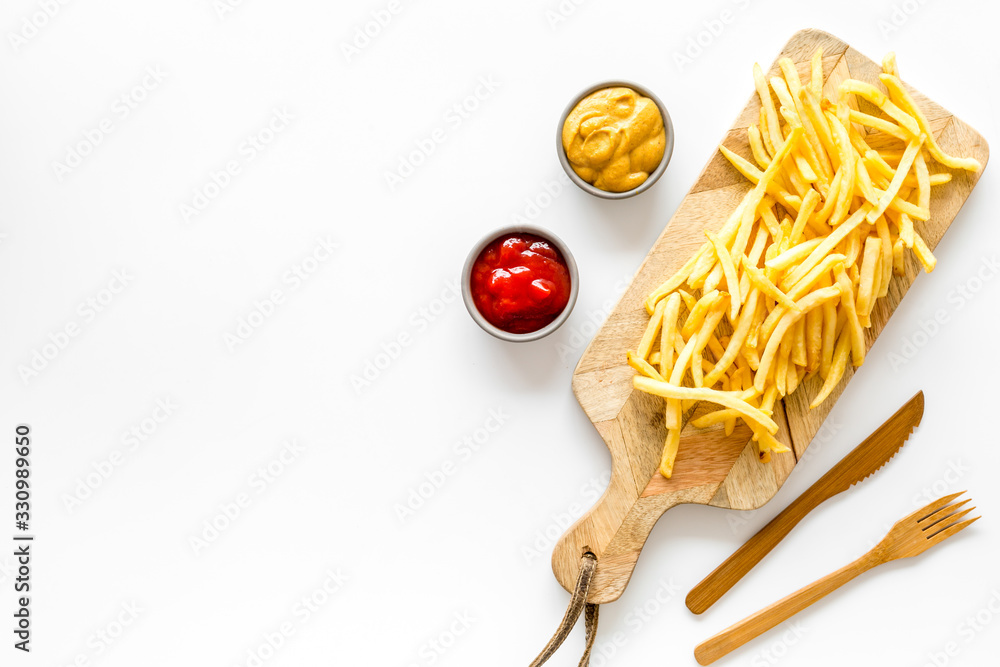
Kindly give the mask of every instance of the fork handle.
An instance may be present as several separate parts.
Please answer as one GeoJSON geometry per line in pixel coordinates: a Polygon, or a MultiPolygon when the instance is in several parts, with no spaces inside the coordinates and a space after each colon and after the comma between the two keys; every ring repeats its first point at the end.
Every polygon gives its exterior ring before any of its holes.
{"type": "Polygon", "coordinates": [[[866,556],[814,582],[748,617],[700,644],[695,650],[695,656],[700,665],[708,665],[732,651],[778,625],[878,564],[866,556]]]}
{"type": "Polygon", "coordinates": [[[784,539],[798,523],[820,504],[829,498],[831,494],[818,492],[815,488],[810,488],[787,507],[691,590],[686,599],[687,606],[695,614],[703,613],[724,595],[784,539]]]}

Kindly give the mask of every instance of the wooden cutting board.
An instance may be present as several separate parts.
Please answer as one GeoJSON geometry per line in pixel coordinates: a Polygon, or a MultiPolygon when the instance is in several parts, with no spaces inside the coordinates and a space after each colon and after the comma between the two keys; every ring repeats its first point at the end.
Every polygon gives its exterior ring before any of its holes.
{"type": "MultiPolygon", "coordinates": [[[[774,417],[780,427],[778,438],[793,450],[773,457],[770,463],[759,462],[747,427],[738,428],[727,438],[721,427],[702,430],[685,427],[672,479],[664,479],[657,470],[665,433],[662,399],[632,390],[633,371],[626,363],[625,350],[635,347],[649,321],[643,303],[647,295],[678,269],[705,242],[704,229],[718,230],[749,188],[750,184],[716,151],[643,262],[633,282],[584,353],[573,375],[573,391],[612,453],[612,475],[608,489],[595,506],[567,531],[557,544],[552,559],[554,574],[565,589],[573,591],[582,554],[590,550],[599,558],[588,601],[603,604],[620,598],[631,576],[643,544],[660,515],[675,504],[690,503],[745,510],[761,507],[778,491],[854,374],[849,368],[839,386],[822,406],[810,412],[808,404],[823,382],[817,376],[803,384],[795,393],[777,404],[774,417]]],[[[818,46],[823,46],[824,96],[835,100],[838,84],[849,77],[880,85],[881,66],[829,34],[815,29],[797,32],[779,54],[795,62],[801,78],[809,79],[809,60],[818,46]]],[[[937,141],[948,154],[975,157],[986,167],[989,146],[982,136],[942,107],[908,86],[927,118],[937,141]]],[[[917,226],[929,246],[934,249],[974,187],[980,175],[956,170],[952,182],[933,188],[930,220],[917,226]]],[[[922,268],[908,252],[905,276],[894,276],[887,297],[877,302],[866,337],[869,348],[922,268]]],[[[750,159],[746,128],[757,121],[760,101],[755,92],[721,143],[750,159]]],[[[750,82],[752,60],[734,64],[745,68],[750,82]]],[[[866,141],[879,147],[880,136],[871,132],[866,141]]],[[[781,75],[776,59],[766,76],[781,75]]],[[[878,115],[862,101],[860,110],[878,115]]],[[[904,79],[906,58],[902,57],[904,79]]]]}

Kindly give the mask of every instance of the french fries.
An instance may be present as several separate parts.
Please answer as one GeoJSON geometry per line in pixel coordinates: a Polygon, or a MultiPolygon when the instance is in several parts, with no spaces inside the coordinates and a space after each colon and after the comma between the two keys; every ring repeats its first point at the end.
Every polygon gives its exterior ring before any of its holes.
{"type": "Polygon", "coordinates": [[[752,186],[718,232],[704,230],[707,241],[677,272],[649,295],[644,305],[651,319],[635,351],[627,351],[627,361],[636,371],[634,388],[666,399],[664,416],[667,433],[659,470],[668,479],[672,473],[684,419],[701,400],[722,406],[693,420],[696,429],[718,425],[731,435],[738,418],[750,427],[762,461],[789,449],[775,437],[779,428],[773,417],[775,403],[816,374],[824,381],[809,407],[816,408],[835,390],[849,367],[862,365],[866,351],[865,329],[870,327],[878,299],[887,296],[893,276],[903,275],[907,250],[929,273],[937,262],[916,226],[930,217],[931,188],[951,181],[951,174],[931,168],[979,170],[977,160],[946,155],[933,137],[926,118],[900,80],[894,53],[883,59],[882,88],[851,78],[838,83],[835,102],[823,98],[822,52],[816,51],[803,78],[790,59],[779,60],[780,75],[769,79],[756,63],[752,78],[762,106],[746,132],[752,161],[721,145],[720,152],[752,186]]]}

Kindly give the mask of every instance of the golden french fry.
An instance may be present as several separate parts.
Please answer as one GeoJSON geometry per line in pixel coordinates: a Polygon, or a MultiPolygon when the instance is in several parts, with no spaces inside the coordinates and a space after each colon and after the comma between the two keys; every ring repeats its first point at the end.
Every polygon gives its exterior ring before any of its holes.
{"type": "Polygon", "coordinates": [[[861,270],[861,275],[857,298],[856,307],[859,314],[869,314],[871,304],[874,299],[876,268],[881,276],[880,258],[881,254],[881,240],[877,237],[868,237],[865,242],[861,270]]]}
{"type": "MultiPolygon", "coordinates": [[[[744,261],[748,262],[751,266],[757,266],[765,248],[769,236],[766,227],[760,226],[749,254],[738,258],[734,258],[734,262],[738,259],[737,267],[740,267],[744,261]]],[[[744,271],[740,281],[740,292],[742,297],[742,301],[746,302],[746,296],[749,292],[750,286],[750,279],[749,274],[744,271]]]]}
{"type": "MultiPolygon", "coordinates": [[[[801,149],[795,148],[792,152],[792,156],[801,179],[804,183],[811,184],[817,182],[819,178],[813,169],[809,161],[802,153],[801,149]]],[[[811,188],[807,188],[807,191],[811,191],[811,188]]]]}
{"type": "MultiPolygon", "coordinates": [[[[678,353],[678,357],[675,362],[669,382],[676,385],[680,385],[684,379],[692,360],[694,349],[697,344],[697,338],[693,335],[685,344],[682,350],[678,353]]],[[[674,428],[675,426],[668,424],[668,428],[674,428]]]]}
{"type": "Polygon", "coordinates": [[[981,164],[973,158],[958,158],[947,155],[941,150],[933,136],[928,121],[913,99],[897,77],[890,73],[880,74],[880,80],[889,90],[892,97],[909,113],[915,118],[920,131],[927,135],[928,148],[933,158],[938,162],[952,169],[961,169],[978,172],[981,168],[981,164]]]}
{"type": "Polygon", "coordinates": [[[786,373],[786,396],[794,393],[798,387],[800,380],[800,371],[802,367],[793,364],[789,364],[786,373]]]}
{"type": "Polygon", "coordinates": [[[798,309],[787,312],[781,319],[768,340],[764,353],[761,357],[760,365],[756,373],[754,386],[759,392],[763,392],[770,368],[782,339],[792,325],[807,312],[813,308],[820,305],[826,301],[839,297],[840,293],[838,289],[833,287],[819,289],[796,302],[798,309]]]}
{"type": "MultiPolygon", "coordinates": [[[[932,187],[942,185],[952,180],[952,174],[949,172],[940,172],[938,173],[929,174],[928,178],[927,185],[932,187]]],[[[903,187],[913,189],[917,189],[919,185],[916,174],[911,174],[906,176],[903,181],[903,187]]],[[[926,166],[926,157],[923,158],[926,166]]],[[[917,155],[923,155],[923,151],[921,153],[917,155]]]]}
{"type": "Polygon", "coordinates": [[[665,411],[665,425],[668,430],[675,430],[679,431],[681,427],[682,415],[682,402],[678,399],[668,399],[665,411]]]}
{"type": "Polygon", "coordinates": [[[761,460],[766,463],[771,460],[770,455],[773,453],[777,454],[788,453],[791,451],[788,447],[766,432],[760,431],[759,434],[758,444],[762,446],[761,455],[761,460]]]}
{"type": "Polygon", "coordinates": [[[869,223],[874,223],[877,218],[883,214],[885,210],[896,197],[906,175],[909,171],[927,135],[920,134],[909,143],[891,181],[888,189],[880,195],[878,204],[868,212],[867,219],[869,223]]]}
{"type": "Polygon", "coordinates": [[[759,112],[759,130],[761,134],[762,141],[764,148],[764,153],[767,158],[765,161],[764,169],[770,162],[774,153],[772,149],[773,145],[768,128],[768,123],[764,107],[762,106],[759,112]]]}
{"type": "Polygon", "coordinates": [[[696,387],[703,387],[703,372],[702,353],[707,344],[710,337],[724,317],[728,303],[729,295],[723,294],[720,299],[716,300],[711,312],[707,315],[700,329],[694,339],[696,343],[692,351],[691,371],[693,380],[696,387]]]}
{"type": "Polygon", "coordinates": [[[654,311],[641,340],[637,350],[637,356],[644,360],[648,357],[661,326],[663,320],[663,316],[665,301],[659,300],[654,308],[654,311]]]}
{"type": "Polygon", "coordinates": [[[802,128],[793,128],[788,138],[777,152],[755,187],[751,192],[752,196],[742,212],[741,229],[737,239],[744,235],[744,242],[749,236],[750,230],[756,217],[756,211],[762,200],[768,184],[772,181],[801,135],[802,128]],[[746,235],[742,234],[745,227],[746,235]]]}
{"type": "MultiPolygon", "coordinates": [[[[700,256],[686,278],[688,285],[693,289],[698,289],[703,283],[706,276],[713,268],[716,262],[715,256],[710,243],[706,242],[700,250],[700,256]]],[[[741,222],[743,209],[748,203],[754,190],[750,190],[746,193],[738,206],[732,213],[718,233],[719,237],[725,240],[727,244],[731,241],[741,222]]],[[[647,311],[652,312],[647,303],[647,311]]]]}
{"type": "Polygon", "coordinates": [[[783,235],[781,228],[770,202],[765,199],[759,209],[760,219],[771,237],[778,243],[783,235]]]}
{"type": "Polygon", "coordinates": [[[864,155],[863,161],[869,170],[874,183],[884,189],[888,187],[888,183],[894,176],[895,170],[878,152],[872,149],[866,149],[864,155]],[[884,186],[881,182],[884,181],[884,186]]]}
{"type": "MultiPolygon", "coordinates": [[[[788,102],[779,94],[779,98],[786,106],[790,104],[792,95],[797,95],[801,87],[801,84],[796,67],[790,58],[784,57],[777,61],[783,75],[784,79],[777,79],[787,92],[788,102]]],[[[772,78],[772,86],[774,80],[772,78]]]]}
{"type": "Polygon", "coordinates": [[[766,169],[770,161],[770,157],[764,145],[761,133],[756,125],[751,124],[748,128],[748,141],[754,158],[761,170],[766,169]]]}
{"type": "Polygon", "coordinates": [[[659,468],[661,474],[668,479],[672,476],[672,472],[677,453],[679,448],[680,432],[679,428],[669,429],[667,434],[659,468]]]}
{"type": "Polygon", "coordinates": [[[895,275],[901,276],[905,275],[904,251],[905,247],[902,237],[898,237],[893,245],[893,271],[895,275]]]}
{"type": "MultiPolygon", "coordinates": [[[[890,203],[888,209],[906,214],[915,220],[926,221],[930,219],[930,214],[929,209],[924,209],[897,196],[890,203]]],[[[880,189],[876,188],[876,194],[881,195],[880,189]]]]}
{"type": "MultiPolygon", "coordinates": [[[[824,277],[828,276],[829,272],[845,262],[845,256],[839,253],[829,255],[818,265],[812,269],[787,292],[787,297],[793,301],[797,301],[816,285],[820,285],[824,277]]],[[[765,337],[769,337],[780,319],[788,310],[783,304],[778,304],[769,314],[761,327],[765,337]]]]}
{"type": "Polygon", "coordinates": [[[691,294],[685,290],[679,288],[675,291],[681,298],[685,307],[690,311],[694,308],[698,300],[698,299],[691,294]]]}
{"type": "Polygon", "coordinates": [[[878,198],[870,175],[867,169],[865,160],[859,156],[856,161],[856,172],[857,176],[856,183],[856,188],[866,200],[874,206],[878,204],[878,198]]]}
{"type": "Polygon", "coordinates": [[[788,293],[789,298],[796,300],[802,296],[815,285],[819,279],[827,275],[839,265],[843,265],[846,260],[846,256],[836,253],[827,256],[815,267],[793,286],[788,293]]]}
{"type": "Polygon", "coordinates": [[[811,84],[813,93],[818,97],[822,95],[823,79],[823,51],[822,47],[818,47],[814,52],[811,61],[811,84]]]}
{"type": "Polygon", "coordinates": [[[874,183],[868,169],[868,161],[857,155],[856,164],[856,191],[860,193],[866,200],[874,206],[878,205],[878,196],[875,190],[874,183]]]}
{"type": "Polygon", "coordinates": [[[753,324],[759,297],[759,289],[755,287],[750,291],[745,306],[740,314],[732,336],[723,354],[716,364],[714,368],[704,379],[705,384],[710,387],[723,375],[736,360],[753,324]]]}
{"type": "Polygon", "coordinates": [[[707,243],[702,246],[700,251],[693,256],[669,279],[658,288],[646,299],[645,306],[648,313],[653,314],[655,307],[659,300],[677,288],[685,282],[702,254],[710,251],[711,245],[707,243]]]}
{"type": "Polygon", "coordinates": [[[921,135],[921,129],[914,117],[902,110],[885,95],[874,86],[868,83],[852,79],[847,79],[840,84],[839,91],[850,93],[863,97],[880,108],[913,136],[921,135]]]}
{"type": "MultiPolygon", "coordinates": [[[[785,78],[784,81],[776,77],[771,79],[772,87],[782,104],[781,112],[791,126],[801,126],[804,131],[804,141],[796,159],[797,167],[804,180],[810,183],[818,182],[822,191],[826,190],[833,172],[826,157],[822,143],[806,112],[801,83],[795,66],[790,59],[784,58],[779,61],[779,65],[785,78]]],[[[813,76],[822,75],[822,63],[812,62],[813,76]],[[818,72],[814,69],[818,66],[818,72]]]]}
{"type": "Polygon", "coordinates": [[[740,297],[739,281],[735,267],[730,253],[718,236],[705,229],[705,234],[713,246],[725,277],[730,297],[730,318],[735,323],[741,302],[740,297]]]}
{"type": "Polygon", "coordinates": [[[737,369],[731,378],[731,385],[734,390],[747,390],[752,388],[752,382],[750,369],[746,366],[742,366],[737,369]]]}
{"type": "Polygon", "coordinates": [[[714,333],[709,336],[707,348],[716,360],[721,359],[724,353],[724,348],[722,342],[718,339],[714,333]]]}
{"type": "Polygon", "coordinates": [[[764,272],[750,264],[748,260],[744,258],[743,264],[744,268],[752,283],[764,293],[778,301],[782,305],[789,309],[795,310],[797,308],[796,304],[771,281],[767,277],[764,272]]]}
{"type": "Polygon", "coordinates": [[[866,352],[866,345],[856,306],[856,296],[854,292],[853,283],[841,265],[835,270],[836,282],[841,294],[841,309],[846,313],[851,342],[852,355],[855,366],[859,366],[863,363],[866,352]]]}
{"type": "Polygon", "coordinates": [[[790,235],[790,240],[793,245],[799,243],[805,230],[810,218],[821,199],[819,192],[811,188],[803,199],[792,228],[790,235]]]}
{"type": "Polygon", "coordinates": [[[729,420],[740,416],[739,412],[733,409],[727,408],[707,413],[695,419],[691,420],[691,425],[700,429],[708,428],[716,424],[728,422],[729,420]]]}
{"type": "Polygon", "coordinates": [[[781,143],[781,132],[777,112],[761,67],[755,62],[753,69],[753,76],[756,89],[762,105],[763,117],[766,122],[761,122],[761,129],[764,134],[764,143],[771,155],[776,155],[781,143]]]}
{"type": "Polygon", "coordinates": [[[863,246],[863,239],[868,236],[868,228],[862,231],[862,227],[867,227],[867,225],[863,225],[853,230],[848,236],[846,241],[845,258],[845,263],[851,267],[855,264],[863,246]]]}
{"type": "Polygon", "coordinates": [[[763,426],[768,433],[775,434],[778,430],[777,424],[766,414],[746,403],[746,398],[754,394],[753,390],[740,392],[726,392],[704,388],[694,388],[682,387],[641,376],[634,376],[633,381],[634,387],[641,391],[666,398],[711,402],[736,410],[740,415],[757,424],[763,426]]]}
{"type": "Polygon", "coordinates": [[[880,217],[876,222],[876,231],[881,243],[882,260],[881,265],[881,276],[879,282],[879,288],[877,294],[878,298],[885,297],[888,293],[889,285],[892,275],[893,258],[892,253],[892,241],[889,229],[888,224],[884,217],[880,217]]]}
{"type": "Polygon", "coordinates": [[[914,243],[914,228],[912,219],[906,213],[900,213],[896,219],[899,232],[899,236],[902,240],[906,248],[912,248],[914,243]]]}
{"type": "MultiPolygon", "coordinates": [[[[744,347],[755,351],[758,346],[758,339],[761,325],[767,312],[767,307],[765,303],[759,302],[756,311],[753,315],[753,322],[744,347]]],[[[748,356],[748,362],[756,358],[755,356],[748,356]]],[[[756,363],[750,363],[751,367],[756,370],[756,363]]]]}
{"type": "Polygon", "coordinates": [[[773,407],[778,397],[776,387],[772,385],[770,385],[761,396],[760,404],[758,407],[766,414],[773,415],[773,407]]]}
{"type": "Polygon", "coordinates": [[[698,300],[694,307],[690,312],[687,319],[681,329],[681,334],[686,340],[693,336],[701,327],[708,313],[711,312],[716,304],[722,297],[721,293],[716,290],[712,290],[704,294],[702,298],[698,300]]]}
{"type": "MultiPolygon", "coordinates": [[[[794,335],[794,341],[791,350],[791,354],[790,361],[796,365],[805,367],[807,364],[806,338],[806,319],[802,318],[795,324],[794,335]]],[[[814,310],[809,312],[815,312],[815,308],[814,310]]],[[[794,390],[789,390],[790,393],[794,390]]]]}
{"type": "Polygon", "coordinates": [[[800,120],[804,138],[799,150],[808,165],[811,173],[816,177],[811,181],[821,194],[827,194],[833,171],[826,156],[826,152],[808,116],[804,116],[804,108],[800,100],[796,98],[797,105],[800,110],[800,120]]]}
{"type": "Polygon", "coordinates": [[[823,316],[823,309],[813,309],[806,314],[806,354],[807,358],[806,365],[806,372],[813,373],[819,370],[822,350],[823,316]]]}
{"type": "Polygon", "coordinates": [[[850,120],[865,126],[870,127],[879,131],[897,138],[903,141],[909,141],[912,135],[907,131],[896,124],[880,118],[852,109],[848,112],[850,120]]]}
{"type": "Polygon", "coordinates": [[[810,409],[814,409],[820,405],[829,395],[837,385],[843,376],[846,366],[847,359],[850,353],[851,349],[850,335],[845,331],[838,340],[830,370],[826,377],[823,385],[818,393],[810,405],[810,409]]]}
{"type": "Polygon", "coordinates": [[[793,285],[803,277],[834,249],[839,243],[863,221],[871,208],[870,204],[866,202],[847,219],[837,226],[795,269],[787,274],[780,284],[782,288],[793,285]]]}
{"type": "Polygon", "coordinates": [[[826,234],[830,232],[830,227],[827,223],[839,198],[839,193],[843,177],[843,170],[838,170],[832,179],[828,193],[821,208],[810,218],[809,223],[815,230],[821,234],[826,234]]]}
{"type": "Polygon", "coordinates": [[[627,353],[627,359],[628,363],[631,367],[645,376],[656,380],[663,381],[663,378],[660,374],[651,364],[630,349],[627,353]]]}
{"type": "Polygon", "coordinates": [[[854,158],[853,151],[846,126],[850,124],[849,120],[845,125],[836,115],[827,112],[827,116],[830,123],[838,153],[843,174],[842,180],[838,193],[838,197],[833,210],[832,218],[835,222],[841,220],[846,215],[852,202],[856,176],[856,162],[854,158]]]}
{"type": "Polygon", "coordinates": [[[838,324],[838,310],[835,304],[831,301],[823,304],[823,333],[820,368],[820,375],[824,378],[828,376],[832,363],[835,348],[838,324]]]}
{"type": "MultiPolygon", "coordinates": [[[[774,374],[774,384],[777,389],[778,394],[782,397],[786,395],[786,389],[787,374],[791,349],[788,336],[780,342],[776,359],[774,374]]],[[[790,336],[793,333],[789,332],[790,336]]]]}
{"type": "Polygon", "coordinates": [[[669,378],[672,372],[674,356],[674,341],[676,336],[677,324],[681,303],[681,296],[675,292],[666,299],[662,317],[659,367],[662,376],[669,378]]]}
{"type": "Polygon", "coordinates": [[[716,262],[711,271],[706,278],[701,288],[705,292],[716,291],[720,287],[723,277],[723,268],[720,263],[716,262]]]}
{"type": "MultiPolygon", "coordinates": [[[[879,258],[876,258],[876,264],[873,276],[872,292],[872,296],[868,304],[867,310],[863,313],[859,313],[859,318],[865,328],[871,327],[871,313],[873,312],[878,299],[878,295],[881,289],[882,273],[879,258]]],[[[881,253],[881,242],[880,244],[880,255],[881,253]]]]}
{"type": "Polygon", "coordinates": [[[800,243],[783,252],[779,255],[764,262],[767,268],[783,271],[793,265],[797,265],[806,257],[818,246],[823,242],[824,238],[818,237],[813,239],[800,243]]]}
{"type": "MultiPolygon", "coordinates": [[[[763,178],[763,172],[756,168],[748,161],[724,146],[720,145],[719,150],[738,171],[749,180],[756,184],[763,178]]],[[[791,209],[798,210],[801,205],[801,198],[786,191],[777,181],[771,180],[766,185],[766,191],[785,207],[791,209]]]]}
{"type": "Polygon", "coordinates": [[[914,232],[914,239],[913,249],[915,254],[928,273],[933,271],[936,265],[936,258],[926,244],[924,240],[918,233],[914,232]]]}
{"type": "Polygon", "coordinates": [[[894,52],[889,52],[883,59],[882,64],[883,72],[898,77],[899,75],[898,68],[896,62],[896,57],[894,52]]]}
{"type": "Polygon", "coordinates": [[[887,296],[893,275],[908,271],[904,254],[909,248],[928,272],[937,261],[914,225],[930,218],[931,188],[951,181],[950,172],[933,173],[932,161],[947,168],[980,169],[976,159],[946,156],[934,140],[925,117],[899,81],[894,54],[885,57],[881,79],[889,89],[888,96],[870,84],[852,79],[828,84],[837,100],[822,99],[824,63],[819,49],[809,63],[809,81],[803,81],[791,59],[779,59],[780,75],[767,80],[759,66],[754,66],[754,82],[761,102],[757,125],[750,124],[746,134],[752,161],[723,146],[719,151],[752,185],[717,232],[705,231],[708,241],[643,303],[651,318],[635,351],[625,355],[636,372],[634,388],[665,398],[664,421],[667,431],[659,472],[671,476],[678,450],[683,416],[700,401],[716,402],[721,408],[691,421],[697,429],[720,425],[731,435],[739,419],[749,424],[761,461],[790,450],[777,439],[772,413],[777,399],[799,390],[806,377],[818,373],[825,381],[810,405],[814,408],[831,395],[845,375],[849,358],[859,367],[867,354],[865,333],[879,298],[887,296]],[[859,98],[877,106],[886,116],[869,113],[859,98]]]}
{"type": "MultiPolygon", "coordinates": [[[[837,160],[837,153],[829,123],[822,111],[820,100],[822,96],[822,92],[815,92],[808,88],[802,88],[799,95],[807,115],[829,160],[837,160]]],[[[834,162],[833,169],[838,168],[838,163],[834,162]]]]}
{"type": "Polygon", "coordinates": [[[929,210],[930,206],[931,187],[929,170],[922,151],[918,151],[914,164],[914,171],[916,176],[918,197],[917,198],[917,206],[923,209],[929,210]]]}

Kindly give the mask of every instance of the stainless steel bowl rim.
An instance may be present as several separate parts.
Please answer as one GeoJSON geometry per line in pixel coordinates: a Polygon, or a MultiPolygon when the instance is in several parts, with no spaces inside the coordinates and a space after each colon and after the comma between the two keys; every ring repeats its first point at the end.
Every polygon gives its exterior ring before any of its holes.
{"type": "Polygon", "coordinates": [[[495,229],[481,238],[473,247],[467,257],[462,271],[461,282],[463,300],[468,311],[472,318],[483,330],[500,339],[511,342],[528,342],[540,339],[550,334],[560,327],[568,318],[575,305],[579,292],[579,271],[574,257],[563,240],[551,231],[540,226],[529,224],[511,224],[495,229]],[[537,331],[521,334],[507,332],[488,322],[476,306],[472,298],[470,281],[473,265],[485,247],[498,238],[512,233],[526,233],[538,236],[552,243],[560,253],[567,266],[571,280],[569,300],[561,313],[550,323],[537,331]]]}
{"type": "Polygon", "coordinates": [[[556,131],[556,148],[560,163],[570,180],[583,190],[597,197],[614,200],[630,198],[648,190],[660,177],[666,169],[671,158],[675,140],[672,122],[666,107],[657,95],[644,86],[625,80],[612,80],[590,86],[574,97],[561,114],[556,131]],[[655,169],[644,182],[635,188],[624,192],[611,192],[602,190],[585,181],[575,172],[570,164],[562,143],[562,131],[567,117],[582,99],[599,90],[613,87],[627,87],[654,101],[661,113],[665,130],[665,144],[663,157],[655,169]]]}

